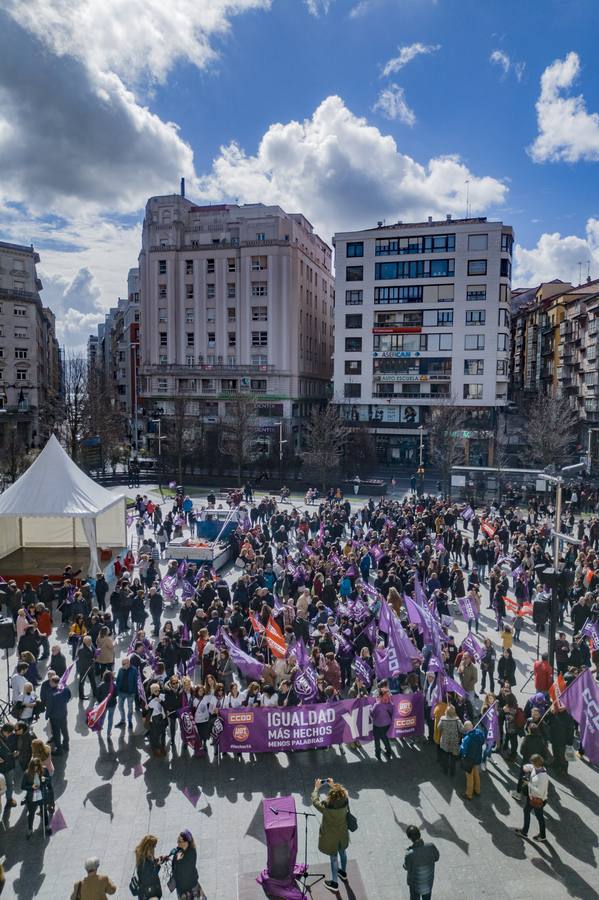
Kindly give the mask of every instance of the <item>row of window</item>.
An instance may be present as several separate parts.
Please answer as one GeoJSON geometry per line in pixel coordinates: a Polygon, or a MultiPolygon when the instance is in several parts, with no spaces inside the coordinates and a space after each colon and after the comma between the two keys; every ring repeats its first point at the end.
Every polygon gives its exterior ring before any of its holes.
{"type": "MultiPolygon", "coordinates": [[[[455,259],[450,259],[404,261],[375,263],[375,280],[388,280],[454,277],[455,273],[455,259]]],[[[487,259],[472,259],[467,262],[467,276],[487,276],[487,259]]],[[[346,266],[346,282],[358,282],[364,280],[364,265],[359,265],[346,266]]],[[[509,259],[503,257],[500,262],[500,277],[511,278],[511,263],[509,259]]]]}
{"type": "MultiPolygon", "coordinates": [[[[15,371],[16,373],[16,382],[25,382],[29,381],[29,370],[26,368],[19,368],[17,367],[15,371]]],[[[3,373],[4,372],[0,371],[0,386],[2,383],[3,377],[3,373]]]]}
{"type": "MultiPolygon", "coordinates": [[[[19,326],[15,326],[14,331],[14,338],[19,339],[28,339],[29,335],[27,327],[19,326]]],[[[0,324],[0,338],[5,337],[6,335],[5,326],[0,324]]]]}
{"type": "MultiPolygon", "coordinates": [[[[268,282],[255,281],[251,285],[251,296],[258,297],[263,297],[268,296],[268,282]]],[[[236,285],[233,281],[226,284],[226,293],[227,299],[236,299],[236,285]]],[[[216,284],[206,284],[206,299],[216,299],[216,284]]],[[[194,300],[194,284],[185,284],[185,296],[187,300],[194,300]]],[[[159,299],[167,299],[167,287],[164,283],[158,286],[158,293],[159,299]]]]}
{"type": "MultiPolygon", "coordinates": [[[[28,358],[28,348],[19,347],[14,349],[14,358],[23,360],[28,358]]],[[[0,359],[6,358],[5,355],[5,348],[0,346],[0,359]]]]}
{"type": "MultiPolygon", "coordinates": [[[[393,334],[373,335],[373,351],[378,352],[400,351],[409,352],[451,351],[453,347],[453,333],[435,334],[425,334],[393,334]]],[[[485,351],[485,334],[473,334],[464,336],[464,349],[472,351],[485,351]]],[[[345,352],[362,352],[362,337],[346,337],[345,342],[345,352]]],[[[500,352],[506,352],[508,348],[508,334],[497,334],[496,349],[500,352]]]]}
{"type": "MultiPolygon", "coordinates": [[[[268,387],[267,379],[242,379],[232,378],[214,379],[208,378],[204,379],[186,378],[178,380],[177,389],[184,393],[198,391],[198,385],[200,393],[214,393],[218,390],[223,393],[236,392],[241,388],[250,390],[257,393],[267,393],[268,387]]],[[[168,393],[169,383],[167,378],[156,378],[156,390],[160,393],[168,393]]]]}
{"type": "MultiPolygon", "coordinates": [[[[251,271],[263,271],[267,269],[268,265],[268,256],[252,256],[250,265],[251,271]]],[[[227,257],[227,271],[234,274],[237,270],[237,262],[235,257],[227,257]]],[[[194,275],[194,264],[196,261],[192,259],[185,259],[185,275],[194,275]]],[[[215,273],[216,261],[213,257],[205,260],[206,264],[206,272],[209,274],[215,273]]],[[[158,275],[166,275],[168,270],[166,259],[158,259],[158,275]]]]}
{"type": "MultiPolygon", "coordinates": [[[[27,317],[27,306],[20,306],[15,304],[13,307],[13,315],[19,317],[27,317]]],[[[0,303],[0,315],[4,315],[4,305],[0,303]]]]}
{"type": "MultiPolygon", "coordinates": [[[[375,240],[375,255],[403,255],[442,252],[454,252],[456,247],[455,234],[442,234],[413,237],[398,237],[375,240]]],[[[484,251],[488,249],[488,234],[468,234],[468,251],[484,251]]],[[[346,243],[346,258],[364,257],[364,241],[346,243]]],[[[501,238],[501,250],[511,255],[513,240],[511,235],[504,233],[501,238]]]]}
{"type": "MultiPolygon", "coordinates": [[[[449,309],[410,312],[377,313],[374,327],[403,327],[407,326],[444,327],[451,327],[454,323],[454,309],[449,309]]],[[[466,310],[465,317],[465,326],[482,326],[486,324],[486,310],[466,310]]],[[[345,328],[350,329],[363,329],[363,314],[345,314],[345,328]]],[[[498,327],[509,327],[509,320],[508,311],[504,309],[498,309],[498,327]]]]}
{"type": "MultiPolygon", "coordinates": [[[[251,306],[251,321],[268,321],[268,306],[251,306]]],[[[206,309],[206,319],[207,323],[211,323],[216,322],[216,307],[210,307],[206,309]]],[[[185,313],[185,324],[193,324],[195,320],[195,310],[192,308],[186,308],[185,313]]],[[[227,322],[235,322],[237,318],[237,311],[236,307],[227,307],[227,322]]],[[[168,312],[166,308],[159,308],[158,313],[158,319],[159,323],[166,323],[168,319],[168,312]]]]}
{"type": "MultiPolygon", "coordinates": [[[[374,305],[388,305],[426,302],[431,303],[452,303],[455,299],[453,282],[443,284],[433,284],[402,286],[378,286],[374,288],[374,305]]],[[[487,284],[468,284],[466,288],[466,301],[471,302],[485,302],[487,298],[487,284]]],[[[360,289],[348,289],[345,293],[345,305],[364,305],[364,291],[360,289]]],[[[499,303],[508,303],[508,286],[500,283],[499,303]]]]}
{"type": "MultiPolygon", "coordinates": [[[[251,331],[251,346],[255,347],[268,345],[268,332],[264,331],[251,331]]],[[[216,333],[212,331],[207,331],[206,336],[207,344],[208,348],[216,347],[216,333]]],[[[166,348],[168,345],[168,333],[163,331],[159,333],[159,346],[166,348]]],[[[195,345],[195,337],[194,332],[186,332],[186,347],[192,347],[195,345]]],[[[227,342],[229,347],[236,347],[236,332],[228,332],[227,337],[227,342]]]]}
{"type": "MultiPolygon", "coordinates": [[[[416,396],[420,395],[421,384],[396,384],[392,383],[388,384],[377,384],[374,392],[374,396],[400,397],[405,395],[416,396]]],[[[468,400],[483,400],[483,385],[480,383],[469,383],[463,385],[463,399],[468,400]]],[[[344,384],[344,398],[360,399],[362,395],[362,384],[349,382],[344,384]]],[[[439,393],[445,393],[442,385],[431,385],[431,395],[435,395],[439,393]]],[[[427,394],[423,394],[423,398],[430,396],[427,394]]]]}

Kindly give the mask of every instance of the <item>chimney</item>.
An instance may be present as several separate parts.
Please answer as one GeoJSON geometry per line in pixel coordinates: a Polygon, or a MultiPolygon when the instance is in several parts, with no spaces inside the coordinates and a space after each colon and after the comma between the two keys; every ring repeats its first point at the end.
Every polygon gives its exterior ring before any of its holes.
{"type": "Polygon", "coordinates": [[[180,185],[180,193],[181,197],[185,198],[185,178],[181,176],[180,185]]]}
{"type": "Polygon", "coordinates": [[[382,228],[383,226],[383,221],[381,220],[377,222],[377,226],[378,228],[382,228]]]}
{"type": "Polygon", "coordinates": [[[446,217],[446,221],[450,222],[452,220],[452,216],[451,214],[447,214],[446,217]]]}
{"type": "Polygon", "coordinates": [[[428,217],[428,223],[431,224],[433,220],[433,218],[430,214],[428,217]]]}

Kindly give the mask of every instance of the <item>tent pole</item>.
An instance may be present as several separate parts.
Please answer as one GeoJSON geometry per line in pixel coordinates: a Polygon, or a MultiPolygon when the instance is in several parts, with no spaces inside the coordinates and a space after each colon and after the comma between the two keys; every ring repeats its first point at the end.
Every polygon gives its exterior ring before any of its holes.
{"type": "Polygon", "coordinates": [[[73,516],[72,523],[72,544],[73,548],[76,548],[76,521],[74,517],[73,516]]]}

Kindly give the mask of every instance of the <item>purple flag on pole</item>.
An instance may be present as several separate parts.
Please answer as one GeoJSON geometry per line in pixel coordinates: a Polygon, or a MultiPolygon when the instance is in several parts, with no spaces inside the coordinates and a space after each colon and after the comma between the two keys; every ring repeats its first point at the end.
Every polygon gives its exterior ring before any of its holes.
{"type": "Polygon", "coordinates": [[[371,545],[370,551],[376,563],[379,561],[384,554],[383,550],[377,545],[371,545]]]}
{"type": "Polygon", "coordinates": [[[72,671],[74,667],[75,663],[71,663],[66,669],[59,681],[58,686],[58,690],[62,690],[67,687],[68,682],[72,671]]]}
{"type": "Polygon", "coordinates": [[[469,633],[462,643],[462,648],[467,650],[476,661],[478,663],[480,663],[484,654],[483,649],[472,633],[469,633]]]}
{"type": "Polygon", "coordinates": [[[391,625],[392,614],[387,602],[384,598],[381,603],[379,614],[379,629],[388,635],[391,625]]]}
{"type": "Polygon", "coordinates": [[[165,598],[170,600],[174,599],[177,585],[177,575],[167,575],[162,578],[160,585],[165,598]]]}
{"type": "Polygon", "coordinates": [[[140,702],[144,708],[147,706],[147,700],[143,684],[141,672],[137,669],[137,691],[140,702]]]}
{"type": "Polygon", "coordinates": [[[201,742],[191,713],[189,707],[184,707],[180,713],[180,722],[182,741],[185,746],[191,747],[195,755],[199,755],[202,750],[201,742]]]}
{"type": "Polygon", "coordinates": [[[260,680],[263,672],[264,664],[255,659],[240,649],[225,632],[222,635],[225,646],[229,653],[231,660],[238,668],[244,676],[252,680],[260,680]]]}
{"type": "Polygon", "coordinates": [[[434,548],[437,553],[442,553],[446,550],[444,542],[442,538],[440,538],[435,541],[434,548]]]}
{"type": "Polygon", "coordinates": [[[97,704],[90,710],[87,713],[86,719],[88,727],[93,731],[97,733],[101,732],[104,719],[109,703],[116,689],[114,681],[111,685],[110,691],[104,700],[97,704]]]}
{"type": "Polygon", "coordinates": [[[599,627],[596,622],[591,621],[591,619],[587,619],[580,632],[581,635],[588,637],[593,641],[594,650],[599,650],[599,627]]]}
{"type": "Polygon", "coordinates": [[[414,543],[409,537],[404,537],[399,544],[400,548],[406,555],[410,555],[416,548],[414,543]]]}
{"type": "Polygon", "coordinates": [[[186,578],[184,578],[182,586],[182,596],[183,600],[189,599],[193,599],[195,595],[195,586],[186,578]]]}
{"type": "Polygon", "coordinates": [[[413,659],[422,660],[422,655],[418,649],[413,645],[402,626],[398,618],[394,617],[390,619],[388,637],[389,637],[388,658],[392,674],[400,673],[405,674],[413,670],[413,659]]]}
{"type": "Polygon", "coordinates": [[[362,657],[356,656],[354,659],[354,668],[356,676],[362,680],[368,688],[371,686],[372,680],[372,670],[362,657]]]}
{"type": "Polygon", "coordinates": [[[184,559],[179,562],[177,569],[177,576],[182,579],[184,578],[187,572],[188,565],[186,560],[184,559]]]}
{"type": "Polygon", "coordinates": [[[382,648],[375,648],[373,653],[375,672],[378,681],[379,680],[386,679],[392,677],[387,650],[382,648]]]}
{"type": "Polygon", "coordinates": [[[475,605],[471,598],[466,596],[458,598],[458,603],[463,617],[466,622],[470,620],[476,620],[478,616],[475,605]]]}
{"type": "Polygon", "coordinates": [[[560,701],[574,719],[579,723],[580,739],[586,755],[593,764],[599,763],[599,686],[592,676],[590,668],[586,670],[578,677],[561,693],[560,701]]]}
{"type": "Polygon", "coordinates": [[[462,519],[467,522],[471,520],[474,516],[474,512],[471,506],[467,504],[464,508],[461,513],[462,519]]]}
{"type": "Polygon", "coordinates": [[[307,665],[300,669],[293,675],[293,684],[298,697],[306,703],[313,699],[317,692],[317,675],[316,671],[312,665],[307,665]]]}
{"type": "Polygon", "coordinates": [[[486,725],[487,729],[486,742],[487,747],[490,748],[499,742],[499,724],[497,708],[497,703],[496,700],[484,715],[483,719],[486,718],[486,725]]]}
{"type": "Polygon", "coordinates": [[[453,692],[457,694],[462,697],[466,697],[466,692],[464,688],[458,683],[453,679],[447,675],[444,675],[445,691],[448,692],[453,692]]]}
{"type": "Polygon", "coordinates": [[[184,623],[183,626],[181,639],[185,642],[189,642],[190,640],[190,633],[189,628],[187,623],[184,623]]]}
{"type": "Polygon", "coordinates": [[[297,664],[301,669],[311,663],[310,657],[306,649],[305,644],[302,638],[299,638],[295,643],[291,649],[291,653],[295,656],[297,664]]]}

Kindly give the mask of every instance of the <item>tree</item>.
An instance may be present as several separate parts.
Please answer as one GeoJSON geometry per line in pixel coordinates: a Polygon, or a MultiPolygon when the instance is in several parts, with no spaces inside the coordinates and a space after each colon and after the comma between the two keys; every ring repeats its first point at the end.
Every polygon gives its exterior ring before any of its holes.
{"type": "Polygon", "coordinates": [[[337,408],[329,404],[325,409],[313,409],[306,430],[306,444],[307,448],[304,454],[304,461],[318,469],[322,491],[326,490],[327,481],[333,473],[338,470],[351,429],[342,420],[337,408]]]}
{"type": "Polygon", "coordinates": [[[86,426],[88,419],[88,362],[82,355],[68,353],[64,361],[64,383],[62,436],[68,453],[74,461],[78,462],[80,443],[81,439],[86,436],[86,426]]]}
{"type": "Polygon", "coordinates": [[[454,398],[448,398],[448,400],[432,407],[430,421],[428,430],[431,456],[433,462],[440,472],[442,481],[445,483],[449,493],[450,477],[452,466],[456,465],[463,459],[463,431],[467,416],[467,409],[457,405],[454,398]]]}
{"type": "Polygon", "coordinates": [[[567,400],[561,398],[539,397],[527,405],[523,411],[526,421],[524,436],[527,462],[542,468],[553,464],[558,467],[567,461],[575,443],[578,420],[577,414],[570,406],[567,400]]]}
{"type": "Polygon", "coordinates": [[[194,454],[201,455],[203,447],[203,436],[202,424],[200,420],[189,415],[187,411],[187,403],[184,397],[176,397],[173,406],[173,414],[162,418],[162,433],[165,438],[162,451],[168,465],[176,471],[178,483],[182,484],[186,464],[192,460],[194,454]]]}
{"type": "Polygon", "coordinates": [[[0,451],[0,473],[7,478],[10,482],[14,482],[31,464],[39,453],[39,450],[28,449],[26,441],[16,425],[7,427],[5,434],[5,442],[0,451]]]}
{"type": "Polygon", "coordinates": [[[239,394],[226,403],[226,416],[220,424],[219,446],[222,453],[230,457],[236,466],[238,479],[241,484],[243,469],[259,457],[260,449],[257,439],[259,434],[257,426],[257,405],[249,394],[239,394]]]}
{"type": "Polygon", "coordinates": [[[374,435],[361,428],[356,428],[350,431],[345,448],[345,469],[349,478],[353,477],[358,473],[365,474],[376,462],[376,447],[374,435]]]}

